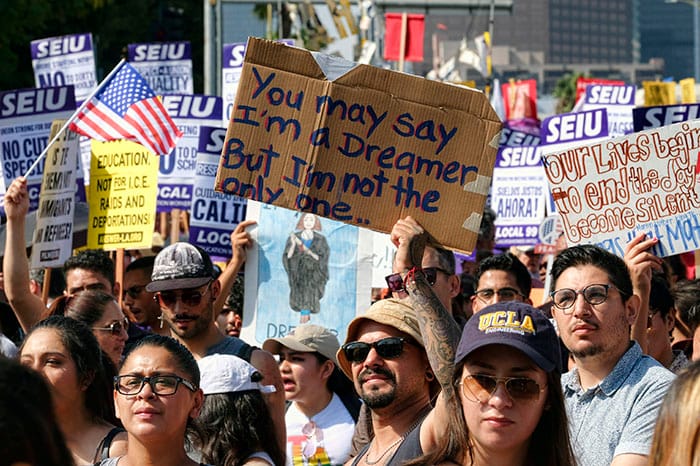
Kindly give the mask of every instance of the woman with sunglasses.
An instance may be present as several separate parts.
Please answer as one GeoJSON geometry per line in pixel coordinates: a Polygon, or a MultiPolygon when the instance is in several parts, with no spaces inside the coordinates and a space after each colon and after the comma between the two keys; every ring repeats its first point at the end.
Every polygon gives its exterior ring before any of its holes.
{"type": "Polygon", "coordinates": [[[420,269],[413,269],[406,279],[408,293],[417,313],[430,361],[442,389],[436,405],[421,427],[420,440],[425,455],[407,464],[416,465],[454,464],[477,466],[501,465],[526,466],[532,465],[567,466],[575,464],[569,440],[567,420],[560,381],[562,367],[557,336],[552,324],[540,311],[525,303],[511,302],[492,304],[474,315],[465,325],[455,352],[453,346],[459,333],[457,326],[437,300],[420,269]]]}
{"type": "Polygon", "coordinates": [[[118,375],[114,380],[114,401],[117,417],[121,420],[128,435],[128,451],[124,456],[110,458],[101,462],[99,466],[137,466],[147,464],[153,466],[196,466],[198,463],[189,458],[185,449],[185,438],[188,430],[197,431],[193,421],[198,415],[203,403],[203,393],[199,387],[200,373],[195,359],[187,349],[174,339],[153,334],[140,339],[125,356],[118,375]]]}
{"type": "Polygon", "coordinates": [[[114,368],[100,349],[96,339],[90,329],[81,322],[62,316],[51,316],[35,325],[26,337],[20,350],[20,362],[40,373],[48,383],[53,403],[54,414],[75,462],[76,466],[91,465],[107,457],[121,454],[126,451],[126,436],[120,428],[115,427],[118,423],[114,415],[114,406],[111,397],[110,380],[114,373],[114,368]]]}
{"type": "Polygon", "coordinates": [[[49,310],[49,314],[70,317],[82,322],[91,328],[101,348],[116,367],[118,367],[128,338],[127,330],[129,322],[119,305],[112,295],[99,290],[86,290],[76,295],[65,295],[58,298],[53,302],[49,310]]]}

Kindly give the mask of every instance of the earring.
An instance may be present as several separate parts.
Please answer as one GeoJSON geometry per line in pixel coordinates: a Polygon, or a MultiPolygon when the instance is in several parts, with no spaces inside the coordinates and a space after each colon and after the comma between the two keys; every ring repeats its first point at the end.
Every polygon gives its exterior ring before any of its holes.
{"type": "Polygon", "coordinates": [[[430,382],[432,382],[435,378],[434,374],[430,371],[426,371],[426,379],[430,382]]]}
{"type": "Polygon", "coordinates": [[[160,329],[163,329],[163,325],[164,325],[163,321],[164,319],[162,314],[157,318],[160,322],[159,325],[160,329]]]}

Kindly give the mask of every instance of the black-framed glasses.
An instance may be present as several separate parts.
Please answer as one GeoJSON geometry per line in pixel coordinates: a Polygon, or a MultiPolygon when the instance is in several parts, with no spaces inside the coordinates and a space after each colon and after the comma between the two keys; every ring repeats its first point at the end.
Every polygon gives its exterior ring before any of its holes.
{"type": "Polygon", "coordinates": [[[127,295],[133,299],[136,299],[145,289],[146,285],[136,285],[129,288],[125,289],[123,293],[123,298],[127,295]]]}
{"type": "Polygon", "coordinates": [[[179,292],[172,290],[157,292],[154,297],[162,307],[166,307],[170,308],[174,307],[178,299],[185,305],[189,307],[195,307],[200,304],[203,298],[209,290],[212,282],[210,281],[207,286],[203,291],[197,290],[184,290],[179,292]]]}
{"type": "Polygon", "coordinates": [[[404,344],[407,340],[401,337],[389,337],[370,343],[357,341],[348,343],[341,347],[348,361],[352,363],[360,363],[365,361],[371,349],[374,348],[378,355],[385,359],[393,359],[399,357],[403,352],[404,344]]]}
{"type": "MultiPolygon", "coordinates": [[[[398,292],[405,291],[404,281],[399,273],[394,273],[385,277],[388,289],[392,292],[398,292]]],[[[437,279],[437,273],[440,272],[448,276],[452,274],[443,269],[438,267],[429,267],[421,269],[425,276],[426,280],[430,286],[434,285],[437,279]]]]}
{"type": "Polygon", "coordinates": [[[141,392],[145,384],[149,384],[152,392],[157,395],[162,396],[166,396],[175,394],[180,384],[184,385],[188,389],[193,392],[197,390],[194,384],[184,378],[174,375],[159,375],[147,377],[136,375],[122,375],[114,377],[114,387],[117,392],[124,395],[136,395],[141,392]]]}
{"type": "Polygon", "coordinates": [[[568,288],[563,288],[550,293],[553,303],[553,305],[567,313],[572,312],[571,308],[573,307],[578,295],[582,295],[584,299],[588,304],[597,305],[604,303],[608,297],[608,292],[610,288],[618,289],[619,293],[623,294],[618,288],[610,284],[591,284],[580,290],[576,290],[568,288]]]}
{"type": "Polygon", "coordinates": [[[505,287],[495,290],[490,288],[478,290],[474,293],[482,302],[487,303],[491,303],[496,295],[499,299],[499,300],[504,302],[509,301],[513,301],[519,298],[525,299],[525,295],[518,290],[514,288],[510,287],[505,287]]]}
{"type": "Polygon", "coordinates": [[[92,327],[93,330],[108,331],[113,335],[117,335],[121,334],[122,330],[126,332],[129,326],[129,321],[126,317],[122,320],[115,321],[111,323],[106,327],[92,327]]]}
{"type": "Polygon", "coordinates": [[[466,398],[472,401],[483,403],[487,403],[498,387],[498,384],[503,383],[506,390],[511,399],[515,401],[534,401],[538,399],[540,394],[544,389],[537,381],[527,377],[505,377],[501,378],[483,374],[477,374],[475,375],[470,375],[461,380],[462,392],[466,398]]]}

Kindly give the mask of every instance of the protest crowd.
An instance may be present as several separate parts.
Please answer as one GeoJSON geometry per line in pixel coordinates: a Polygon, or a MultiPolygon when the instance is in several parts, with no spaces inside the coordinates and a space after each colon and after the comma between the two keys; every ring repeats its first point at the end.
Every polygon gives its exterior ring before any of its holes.
{"type": "MultiPolygon", "coordinates": [[[[319,121],[308,117],[304,92],[293,95],[293,80],[269,71],[284,46],[253,41],[241,81],[229,131],[202,123],[197,161],[188,166],[189,185],[167,185],[167,192],[190,189],[191,211],[170,205],[171,232],[155,224],[156,208],[155,154],[162,157],[160,172],[184,131],[158,108],[152,111],[166,122],[157,137],[150,129],[131,133],[101,119],[121,105],[110,86],[143,78],[129,64],[117,68],[115,76],[70,123],[70,130],[100,141],[129,140],[143,145],[150,153],[105,142],[93,146],[93,171],[124,165],[132,170],[90,180],[90,208],[86,241],[58,266],[36,267],[34,262],[49,258],[57,241],[72,240],[72,227],[28,226],[36,195],[30,175],[17,173],[6,187],[2,207],[5,220],[0,317],[0,465],[67,466],[209,465],[222,466],[428,465],[515,466],[697,466],[700,462],[700,286],[694,266],[692,220],[673,216],[697,211],[696,170],[689,151],[700,146],[693,124],[615,139],[602,150],[596,133],[566,141],[592,145],[526,152],[531,147],[503,144],[520,130],[503,126],[490,107],[474,118],[481,96],[469,90],[425,87],[427,97],[465,93],[464,120],[439,117],[449,104],[426,100],[409,76],[393,76],[397,101],[417,92],[415,107],[401,107],[393,127],[382,123],[394,106],[352,104],[355,89],[337,82],[334,94],[299,73],[305,94],[344,109],[338,127],[314,127],[310,140],[296,135],[319,121]],[[388,235],[390,268],[379,288],[362,274],[359,241],[345,245],[339,242],[370,221],[388,235]],[[631,164],[628,178],[614,179],[605,173],[622,165],[648,162],[653,153],[676,178],[672,182],[662,170],[643,172],[631,164]],[[545,201],[561,215],[559,226],[504,223],[504,217],[543,218],[545,201]],[[537,166],[543,183],[528,189],[494,168],[528,171],[537,166]],[[334,171],[319,169],[332,146],[353,162],[334,171]],[[300,187],[291,198],[301,213],[287,214],[268,203],[290,208],[288,186],[300,187]],[[211,217],[225,221],[230,230],[195,228],[211,217]],[[292,155],[284,173],[279,159],[316,147],[310,159],[292,155]],[[252,206],[231,193],[262,202],[258,218],[251,215],[252,206]],[[146,232],[108,228],[146,222],[146,232]],[[406,207],[388,219],[385,201],[406,207]],[[274,323],[268,309],[286,316],[274,323]],[[521,241],[495,242],[509,234],[521,241]],[[361,163],[372,165],[374,172],[361,172],[361,163]]],[[[40,198],[36,221],[65,214],[60,201],[40,198]]],[[[68,183],[46,167],[42,191],[68,183]]],[[[580,112],[583,127],[595,130],[598,108],[580,112]]],[[[125,109],[119,117],[136,129],[151,125],[125,109]]],[[[567,127],[561,115],[543,130],[542,140],[567,127]]],[[[296,50],[292,67],[301,71],[308,56],[296,50]]],[[[121,93],[141,92],[137,104],[156,95],[121,87],[121,93]]]]}

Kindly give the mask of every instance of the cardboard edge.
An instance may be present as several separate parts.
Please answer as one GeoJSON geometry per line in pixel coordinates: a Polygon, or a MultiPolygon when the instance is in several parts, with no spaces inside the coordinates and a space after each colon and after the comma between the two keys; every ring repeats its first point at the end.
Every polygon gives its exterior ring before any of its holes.
{"type": "Polygon", "coordinates": [[[244,62],[253,65],[259,65],[322,80],[327,78],[309,51],[304,49],[269,40],[249,36],[246,48],[246,52],[244,62]],[[286,58],[291,55],[292,59],[279,59],[282,53],[286,58]]]}

